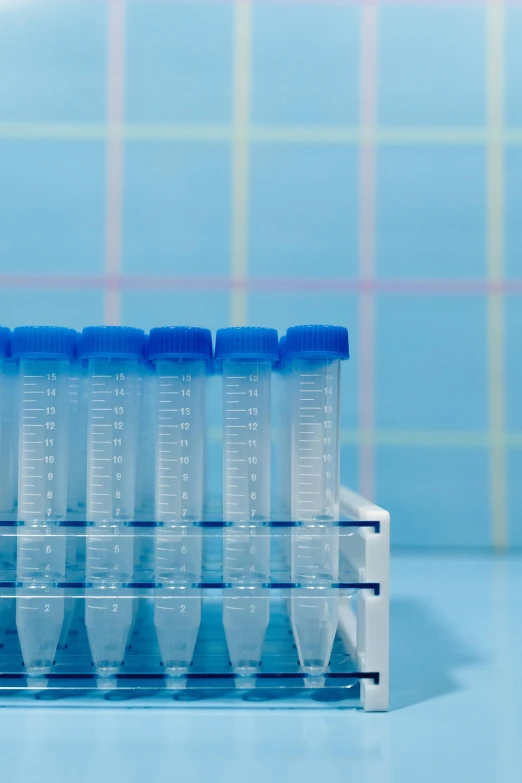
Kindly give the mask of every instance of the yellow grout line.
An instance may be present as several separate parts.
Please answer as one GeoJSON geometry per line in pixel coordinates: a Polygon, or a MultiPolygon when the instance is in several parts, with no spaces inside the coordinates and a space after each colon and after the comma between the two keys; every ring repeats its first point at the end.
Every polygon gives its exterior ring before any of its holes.
{"type": "MultiPolygon", "coordinates": [[[[204,142],[228,143],[235,142],[326,144],[351,144],[356,145],[367,142],[383,145],[390,144],[411,144],[488,145],[492,143],[522,145],[522,128],[449,127],[445,128],[401,127],[380,128],[313,126],[248,126],[248,101],[249,85],[245,83],[247,104],[242,107],[246,117],[245,125],[184,125],[106,124],[0,123],[0,139],[33,140],[105,140],[109,138],[123,139],[131,141],[204,142]]],[[[238,4],[242,6],[246,4],[238,0],[238,4]]],[[[243,78],[249,74],[242,74],[243,78]]]]}
{"type": "Polygon", "coordinates": [[[381,430],[368,431],[362,430],[341,430],[341,444],[346,445],[359,445],[366,442],[372,442],[383,445],[457,448],[493,448],[491,447],[518,449],[522,449],[522,434],[487,431],[435,431],[381,430]]]}
{"type": "MultiPolygon", "coordinates": [[[[484,128],[468,128],[450,127],[446,128],[400,127],[363,127],[312,127],[256,126],[251,128],[250,135],[253,142],[269,142],[353,144],[367,143],[392,144],[486,144],[488,131],[484,128]]],[[[365,10],[364,22],[376,16],[377,8],[368,6],[365,10]]]]}
{"type": "MultiPolygon", "coordinates": [[[[359,277],[370,280],[375,276],[376,214],[376,178],[377,152],[375,142],[375,131],[377,122],[378,68],[378,46],[379,12],[376,6],[367,5],[362,8],[360,26],[360,74],[359,78],[360,102],[361,142],[359,148],[359,277]]],[[[375,422],[375,323],[376,309],[375,298],[370,290],[360,295],[358,312],[360,365],[358,399],[360,426],[367,432],[367,437],[359,442],[359,463],[360,491],[365,497],[373,498],[375,494],[375,457],[374,442],[371,437],[375,422]]]]}
{"type": "Polygon", "coordinates": [[[146,141],[150,140],[157,141],[202,142],[230,142],[233,137],[233,126],[225,125],[152,125],[133,124],[111,128],[111,133],[119,133],[130,141],[146,141]]]}
{"type": "Polygon", "coordinates": [[[109,134],[109,126],[101,124],[31,123],[0,123],[0,139],[25,140],[85,140],[98,139],[105,140],[109,134]]]}
{"type": "Polygon", "coordinates": [[[237,285],[232,289],[230,304],[230,323],[235,326],[245,325],[247,318],[247,292],[242,284],[248,273],[248,229],[249,141],[248,136],[250,97],[251,45],[251,8],[249,0],[236,0],[235,5],[234,83],[234,118],[232,160],[232,226],[231,249],[231,279],[237,285]]]}
{"type": "MultiPolygon", "coordinates": [[[[487,152],[487,271],[489,280],[495,282],[502,281],[504,274],[504,186],[503,167],[504,151],[502,143],[503,105],[504,11],[499,2],[487,6],[487,45],[486,78],[488,124],[490,131],[487,152]]],[[[488,338],[487,342],[489,386],[489,423],[491,436],[490,465],[491,517],[493,545],[498,550],[506,549],[508,542],[508,534],[505,444],[504,440],[505,426],[504,308],[502,294],[492,291],[488,296],[488,338]]]]}

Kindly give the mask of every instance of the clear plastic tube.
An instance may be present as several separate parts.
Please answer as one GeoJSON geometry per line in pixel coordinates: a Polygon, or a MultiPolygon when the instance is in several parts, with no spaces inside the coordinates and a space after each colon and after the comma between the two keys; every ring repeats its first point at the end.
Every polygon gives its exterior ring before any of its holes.
{"type": "Polygon", "coordinates": [[[10,333],[8,329],[0,326],[0,468],[2,479],[0,483],[0,514],[8,515],[15,510],[17,498],[17,490],[16,477],[17,473],[16,458],[18,451],[18,432],[17,428],[18,420],[16,412],[18,399],[17,388],[17,380],[18,370],[16,362],[7,357],[7,352],[9,351],[10,333]]]}
{"type": "Polygon", "coordinates": [[[238,586],[239,590],[226,590],[223,599],[223,621],[232,664],[238,672],[248,673],[259,668],[269,617],[269,596],[259,593],[259,587],[269,580],[270,564],[270,529],[262,524],[270,521],[270,362],[237,360],[223,361],[224,406],[224,454],[223,519],[232,526],[224,528],[223,543],[223,582],[238,586]]]}
{"type": "MultiPolygon", "coordinates": [[[[0,327],[0,474],[2,478],[0,485],[0,516],[3,522],[14,522],[14,512],[16,501],[16,486],[13,492],[14,460],[18,438],[16,409],[18,398],[15,394],[13,381],[17,365],[7,357],[10,351],[10,329],[0,327]]],[[[0,582],[14,582],[16,578],[16,528],[3,523],[0,527],[0,582]]],[[[15,628],[14,592],[13,588],[3,588],[0,600],[0,648],[4,635],[15,628]]]]}
{"type": "Polygon", "coordinates": [[[75,334],[72,330],[47,327],[22,327],[13,333],[13,354],[20,357],[19,471],[18,510],[19,529],[17,559],[17,580],[22,586],[17,589],[16,622],[26,671],[30,675],[45,675],[52,667],[64,617],[64,596],[63,583],[65,576],[65,528],[59,525],[66,519],[67,508],[68,438],[68,388],[70,361],[75,334]]]}
{"type": "Polygon", "coordinates": [[[4,383],[6,404],[3,409],[2,426],[2,476],[5,477],[2,483],[6,493],[5,499],[6,507],[12,511],[16,510],[18,499],[18,450],[19,442],[18,423],[19,375],[18,363],[12,359],[5,359],[3,363],[4,383]]]}
{"type": "Polygon", "coordinates": [[[292,622],[300,659],[304,669],[310,673],[322,674],[328,664],[338,621],[338,595],[331,592],[331,583],[337,581],[339,556],[338,528],[331,526],[339,517],[338,404],[340,360],[328,362],[300,359],[293,361],[293,400],[297,413],[292,433],[293,471],[292,494],[292,518],[303,525],[292,530],[292,581],[300,583],[305,587],[292,600],[292,622]]]}
{"type": "Polygon", "coordinates": [[[328,665],[338,622],[338,590],[332,586],[338,581],[339,565],[339,530],[335,523],[339,518],[339,419],[340,359],[348,357],[347,331],[339,327],[295,327],[287,333],[287,351],[292,358],[291,385],[292,431],[292,519],[299,524],[291,531],[291,580],[300,586],[291,593],[291,622],[301,665],[309,675],[322,675],[328,665]]]}
{"type": "Polygon", "coordinates": [[[152,330],[149,339],[149,354],[155,362],[155,405],[156,481],[155,502],[156,538],[155,582],[162,586],[156,593],[154,615],[155,625],[165,673],[170,676],[183,676],[190,666],[200,624],[201,615],[202,531],[204,492],[205,397],[207,368],[212,352],[211,336],[209,330],[189,327],[166,327],[152,330]]]}
{"type": "MultiPolygon", "coordinates": [[[[273,514],[277,513],[277,521],[287,521],[291,519],[291,423],[292,417],[290,383],[291,375],[286,357],[285,348],[286,336],[280,338],[280,358],[273,375],[273,385],[275,398],[273,407],[276,425],[276,437],[273,446],[273,463],[272,474],[275,478],[276,490],[272,493],[273,501],[273,514]]],[[[290,537],[288,528],[272,530],[272,559],[277,581],[284,582],[290,581],[290,537]]]]}
{"type": "Polygon", "coordinates": [[[88,428],[87,449],[87,500],[86,577],[87,582],[85,619],[93,661],[99,676],[107,677],[117,673],[123,657],[133,617],[133,601],[126,584],[133,580],[133,529],[127,525],[135,519],[138,413],[138,360],[141,355],[143,336],[142,331],[120,327],[89,327],[83,331],[81,349],[83,355],[88,358],[87,373],[88,428]]]}
{"type": "Polygon", "coordinates": [[[239,675],[253,674],[260,666],[270,610],[270,599],[265,587],[270,578],[270,483],[271,458],[270,401],[271,366],[278,354],[277,331],[268,329],[242,328],[217,331],[216,357],[222,361],[223,391],[223,520],[228,523],[223,532],[223,581],[226,586],[223,592],[223,622],[232,666],[239,675]]]}

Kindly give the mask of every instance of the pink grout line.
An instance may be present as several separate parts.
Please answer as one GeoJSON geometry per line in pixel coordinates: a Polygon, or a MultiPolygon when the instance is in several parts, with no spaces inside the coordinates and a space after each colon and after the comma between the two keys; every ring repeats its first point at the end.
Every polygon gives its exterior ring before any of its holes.
{"type": "Polygon", "coordinates": [[[423,279],[355,278],[251,278],[234,280],[228,277],[196,277],[107,275],[22,275],[0,274],[0,287],[9,289],[82,290],[96,290],[115,292],[139,290],[159,292],[164,290],[175,291],[219,291],[244,290],[260,293],[342,294],[351,294],[371,297],[375,295],[434,296],[487,296],[492,293],[508,296],[522,296],[522,279],[502,280],[463,279],[449,280],[423,279]]]}
{"type": "MultiPolygon", "coordinates": [[[[409,8],[422,6],[443,7],[484,7],[490,5],[500,4],[506,7],[522,5],[522,0],[255,0],[255,5],[307,6],[305,5],[313,5],[325,7],[331,6],[384,7],[392,7],[397,6],[409,8]]],[[[130,5],[137,3],[155,5],[188,5],[193,4],[193,0],[121,0],[123,4],[130,5]]],[[[251,2],[251,0],[204,0],[204,4],[223,5],[233,5],[234,3],[251,2]]],[[[106,4],[112,0],[90,0],[102,4],[106,4]]],[[[62,0],[62,2],[85,2],[85,0],[62,0]]],[[[41,3],[45,0],[36,0],[41,3]]]]}
{"type": "Polygon", "coordinates": [[[362,287],[359,305],[359,354],[360,364],[359,387],[359,420],[361,430],[368,435],[360,443],[360,483],[361,493],[370,499],[374,499],[375,481],[375,465],[374,444],[369,434],[375,429],[375,300],[374,295],[376,216],[376,146],[370,135],[377,122],[377,103],[378,13],[376,7],[367,6],[362,9],[361,24],[360,111],[361,127],[369,133],[369,140],[362,143],[360,147],[359,170],[359,208],[360,212],[359,229],[359,270],[361,281],[368,283],[362,287]]]}
{"type": "MultiPolygon", "coordinates": [[[[120,134],[109,134],[106,153],[106,243],[105,270],[109,281],[120,275],[122,259],[122,229],[124,157],[123,144],[120,134]]],[[[124,120],[125,42],[125,0],[108,0],[108,64],[107,109],[109,126],[121,125],[124,120]]],[[[104,318],[106,324],[119,324],[121,319],[121,304],[120,285],[104,285],[105,293],[104,318]]]]}
{"type": "MultiPolygon", "coordinates": [[[[476,6],[481,7],[493,3],[501,3],[505,5],[522,5],[522,0],[255,0],[256,4],[275,5],[317,5],[328,6],[335,5],[379,6],[404,6],[408,7],[421,5],[442,6],[476,6]]],[[[134,2],[156,4],[189,4],[190,0],[123,0],[130,4],[134,2]]],[[[207,3],[226,5],[236,2],[247,2],[251,0],[206,0],[207,3]]],[[[106,0],[97,0],[102,2],[106,0]]]]}

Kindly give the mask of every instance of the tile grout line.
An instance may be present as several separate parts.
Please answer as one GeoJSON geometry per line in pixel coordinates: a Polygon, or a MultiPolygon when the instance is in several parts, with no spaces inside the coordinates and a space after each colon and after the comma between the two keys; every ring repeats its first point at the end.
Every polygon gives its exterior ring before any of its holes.
{"type": "MultiPolygon", "coordinates": [[[[487,149],[487,271],[489,281],[496,282],[504,279],[504,233],[503,218],[504,196],[504,150],[500,140],[503,123],[503,98],[504,13],[501,2],[493,2],[487,7],[486,46],[486,78],[488,126],[492,129],[491,140],[487,149]]],[[[491,521],[493,545],[498,550],[506,549],[508,542],[508,518],[506,475],[505,422],[505,373],[504,358],[505,346],[504,323],[504,300],[501,292],[492,290],[488,296],[487,304],[489,403],[489,425],[491,433],[490,464],[491,521]]]]}
{"type": "MultiPolygon", "coordinates": [[[[449,430],[445,431],[381,429],[376,429],[371,434],[372,441],[377,444],[384,445],[409,447],[414,446],[430,448],[440,447],[447,448],[480,448],[489,449],[493,447],[513,448],[518,450],[522,448],[522,432],[516,433],[498,433],[494,434],[488,430],[483,431],[449,430]]],[[[354,429],[341,429],[341,445],[358,445],[368,439],[368,431],[354,429]]]]}
{"type": "MultiPolygon", "coordinates": [[[[343,144],[358,145],[366,141],[381,145],[409,144],[488,145],[496,141],[516,145],[522,145],[522,127],[516,126],[496,129],[485,127],[462,127],[456,126],[443,128],[410,126],[394,126],[366,129],[359,126],[314,126],[250,125],[242,131],[250,142],[261,143],[343,144]]],[[[62,139],[82,141],[88,139],[130,139],[134,141],[193,142],[219,142],[229,144],[235,137],[234,127],[230,125],[190,125],[122,123],[115,125],[100,123],[0,123],[0,139],[35,140],[58,140],[62,139]]]]}
{"type": "MultiPolygon", "coordinates": [[[[378,12],[376,7],[366,5],[361,9],[360,96],[360,120],[363,139],[360,147],[359,172],[359,276],[367,281],[373,279],[375,271],[376,171],[376,149],[374,136],[377,102],[377,59],[378,43],[377,38],[378,12]]],[[[366,435],[359,444],[360,493],[372,499],[375,493],[375,459],[373,434],[375,413],[375,298],[372,290],[361,293],[359,301],[359,349],[360,370],[358,396],[360,427],[366,435]]]]}
{"type": "MultiPolygon", "coordinates": [[[[329,0],[329,4],[334,5],[348,6],[355,5],[359,6],[374,5],[378,5],[386,7],[401,5],[411,6],[422,5],[432,5],[435,0],[329,0]]],[[[155,4],[186,4],[190,0],[125,0],[130,4],[134,3],[155,4]]],[[[476,7],[482,7],[495,0],[458,0],[458,5],[476,7]]],[[[323,3],[325,0],[284,0],[285,5],[317,5],[323,3]]],[[[257,0],[258,4],[271,5],[281,4],[281,0],[257,0]]],[[[447,7],[456,4],[454,0],[437,0],[437,4],[447,7]]],[[[206,0],[217,5],[227,5],[235,0],[206,0]]],[[[522,0],[502,0],[506,5],[519,6],[522,4],[522,0]]],[[[95,0],[100,3],[107,1],[105,0],[95,0]]]]}
{"type": "MultiPolygon", "coordinates": [[[[122,224],[124,159],[123,139],[120,133],[108,133],[106,147],[106,226],[105,271],[107,279],[104,306],[104,323],[109,324],[119,324],[121,320],[121,291],[118,283],[122,264],[122,224]]],[[[125,42],[125,0],[108,0],[108,63],[107,86],[107,110],[109,127],[120,127],[124,121],[125,42]]]]}
{"type": "Polygon", "coordinates": [[[235,5],[234,54],[234,115],[232,153],[232,225],[231,248],[231,275],[232,287],[230,301],[230,324],[236,326],[245,325],[247,318],[247,291],[245,287],[245,281],[248,275],[248,234],[249,144],[248,133],[250,105],[251,53],[251,11],[250,0],[236,0],[235,5]]]}

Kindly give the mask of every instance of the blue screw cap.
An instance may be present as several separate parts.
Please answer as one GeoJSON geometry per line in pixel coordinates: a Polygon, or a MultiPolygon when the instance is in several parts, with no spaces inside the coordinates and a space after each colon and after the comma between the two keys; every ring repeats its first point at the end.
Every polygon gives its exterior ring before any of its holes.
{"type": "Polygon", "coordinates": [[[232,327],[218,330],[216,334],[215,355],[216,361],[220,362],[227,358],[277,361],[279,357],[279,347],[277,330],[263,327],[232,327]]]}
{"type": "Polygon", "coordinates": [[[5,358],[11,356],[11,333],[9,328],[5,327],[0,327],[0,358],[5,358]]]}
{"type": "Polygon", "coordinates": [[[14,358],[45,358],[68,359],[74,358],[76,354],[77,333],[72,329],[64,327],[42,326],[21,326],[14,329],[11,339],[11,353],[14,358]]]}
{"type": "Polygon", "coordinates": [[[111,326],[91,326],[83,329],[80,339],[79,348],[79,355],[83,358],[95,357],[104,358],[143,358],[145,335],[143,330],[131,327],[111,326]]]}
{"type": "Polygon", "coordinates": [[[341,326],[321,325],[303,325],[291,327],[287,330],[285,350],[287,357],[320,358],[326,358],[349,359],[349,342],[347,329],[341,326]]]}
{"type": "Polygon", "coordinates": [[[148,347],[148,356],[150,360],[165,358],[194,360],[201,359],[209,363],[212,359],[212,338],[210,330],[198,327],[176,326],[152,328],[149,336],[148,347]]]}

